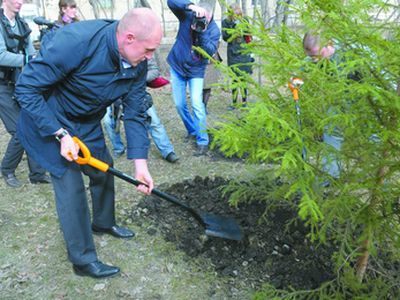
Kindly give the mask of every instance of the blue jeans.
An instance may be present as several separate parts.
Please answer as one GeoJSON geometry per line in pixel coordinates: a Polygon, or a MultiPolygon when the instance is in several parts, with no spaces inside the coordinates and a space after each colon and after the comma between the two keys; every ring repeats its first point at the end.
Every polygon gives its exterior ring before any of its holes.
{"type": "Polygon", "coordinates": [[[113,154],[117,156],[121,154],[125,151],[125,147],[121,139],[121,137],[120,132],[115,132],[116,124],[112,113],[112,109],[111,106],[107,108],[107,111],[103,119],[103,123],[107,134],[109,138],[113,148],[113,154]]]}
{"type": "MultiPolygon", "coordinates": [[[[333,154],[327,157],[323,157],[322,160],[323,170],[333,177],[335,178],[339,178],[340,176],[340,169],[341,169],[339,160],[333,154]]],[[[325,132],[323,134],[323,139],[324,143],[333,147],[338,151],[340,151],[342,143],[343,143],[343,137],[339,136],[340,135],[329,134],[325,132]]]]}
{"type": "Polygon", "coordinates": [[[171,152],[175,152],[173,146],[170,141],[166,131],[158,116],[155,108],[154,105],[153,106],[149,108],[146,112],[151,119],[150,128],[150,134],[153,140],[153,141],[160,152],[163,158],[166,158],[171,152]]]}
{"type": "Polygon", "coordinates": [[[204,78],[187,78],[182,76],[172,69],[170,69],[172,84],[172,89],[173,97],[177,111],[181,118],[183,123],[187,130],[189,135],[196,136],[197,144],[200,145],[208,145],[209,139],[206,129],[206,112],[202,97],[203,84],[204,78]],[[188,83],[189,88],[193,117],[187,105],[186,94],[186,87],[188,83]]]}

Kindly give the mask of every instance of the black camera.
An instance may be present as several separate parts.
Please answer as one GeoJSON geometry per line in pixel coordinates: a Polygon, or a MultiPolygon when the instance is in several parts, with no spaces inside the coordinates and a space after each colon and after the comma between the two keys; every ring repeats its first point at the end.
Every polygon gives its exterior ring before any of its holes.
{"type": "Polygon", "coordinates": [[[191,28],[196,32],[200,33],[206,30],[207,26],[208,26],[208,22],[205,16],[203,17],[196,17],[195,13],[192,20],[191,28]]]}

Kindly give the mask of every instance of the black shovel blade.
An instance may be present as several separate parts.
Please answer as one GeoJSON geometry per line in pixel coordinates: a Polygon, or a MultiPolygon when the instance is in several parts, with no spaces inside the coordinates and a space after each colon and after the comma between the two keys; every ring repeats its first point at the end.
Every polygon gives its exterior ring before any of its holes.
{"type": "Polygon", "coordinates": [[[200,213],[201,218],[204,222],[206,235],[227,239],[239,241],[243,238],[243,235],[241,229],[237,223],[233,218],[229,217],[219,216],[207,213],[200,213]]]}

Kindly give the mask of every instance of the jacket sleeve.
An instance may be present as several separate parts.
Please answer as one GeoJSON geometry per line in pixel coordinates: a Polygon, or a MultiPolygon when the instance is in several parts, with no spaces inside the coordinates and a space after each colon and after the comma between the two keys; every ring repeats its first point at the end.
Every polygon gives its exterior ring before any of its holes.
{"type": "Polygon", "coordinates": [[[194,3],[190,2],[192,1],[184,0],[168,0],[167,3],[168,6],[174,14],[179,20],[183,20],[185,17],[185,11],[188,10],[188,6],[194,3]]]}
{"type": "Polygon", "coordinates": [[[149,82],[155,79],[160,76],[160,72],[156,62],[155,58],[151,58],[147,63],[147,74],[146,81],[149,82]]]}
{"type": "Polygon", "coordinates": [[[146,112],[149,107],[150,109],[151,103],[147,103],[146,91],[146,73],[145,69],[133,84],[128,94],[123,100],[124,114],[124,124],[127,142],[127,159],[147,159],[149,146],[150,144],[147,132],[147,116],[146,112]]]}
{"type": "Polygon", "coordinates": [[[216,25],[209,29],[211,30],[205,32],[200,35],[200,47],[205,51],[211,56],[213,56],[217,51],[220,38],[220,31],[217,25],[215,24],[216,25]]]}
{"type": "Polygon", "coordinates": [[[48,106],[43,95],[50,91],[52,87],[58,82],[67,77],[69,73],[79,66],[84,59],[83,55],[84,43],[80,42],[71,33],[66,33],[64,37],[56,41],[52,40],[47,46],[42,49],[40,54],[25,66],[17,82],[15,93],[17,99],[22,109],[26,111],[35,122],[39,130],[40,135],[43,137],[53,135],[55,131],[62,127],[48,106]]]}
{"type": "Polygon", "coordinates": [[[3,30],[0,25],[0,66],[11,67],[22,67],[24,63],[24,55],[22,54],[14,53],[7,51],[7,49],[5,41],[3,34],[4,34],[3,30]]]}
{"type": "Polygon", "coordinates": [[[37,51],[35,49],[33,45],[33,42],[31,37],[30,36],[29,41],[27,46],[26,53],[30,56],[31,56],[35,55],[37,51]]]}
{"type": "Polygon", "coordinates": [[[221,28],[222,33],[222,37],[225,42],[228,42],[231,37],[231,35],[227,30],[227,29],[231,29],[235,28],[235,24],[234,22],[227,19],[224,19],[222,22],[222,30],[221,28]]]}

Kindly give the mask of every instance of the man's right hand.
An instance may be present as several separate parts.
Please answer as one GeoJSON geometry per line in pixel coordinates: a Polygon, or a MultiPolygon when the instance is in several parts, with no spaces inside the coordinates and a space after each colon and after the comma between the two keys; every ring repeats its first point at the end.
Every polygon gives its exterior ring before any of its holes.
{"type": "MultiPolygon", "coordinates": [[[[78,158],[79,149],[79,145],[75,143],[70,134],[68,134],[64,136],[60,139],[61,148],[60,146],[60,153],[63,157],[69,161],[73,161],[78,158]]],[[[55,133],[56,135],[61,133],[65,129],[61,128],[55,133]]]]}
{"type": "Polygon", "coordinates": [[[205,9],[199,6],[193,4],[188,6],[188,10],[189,9],[196,13],[195,14],[197,18],[205,17],[207,12],[205,9]]]}

